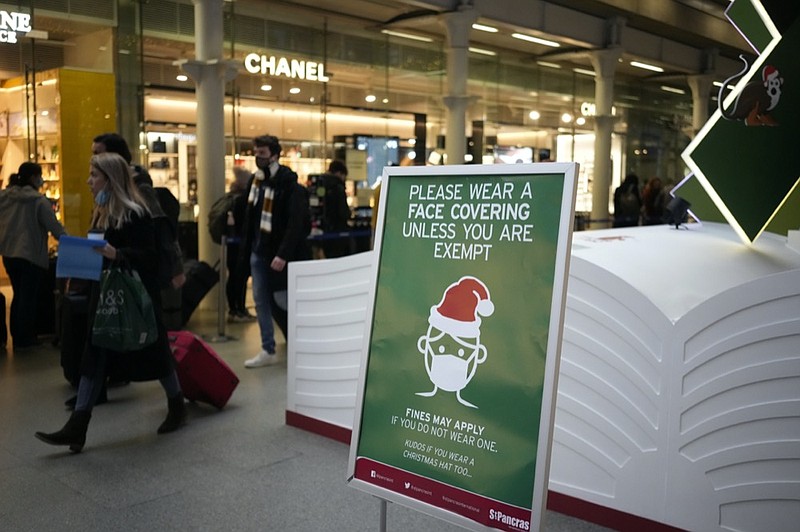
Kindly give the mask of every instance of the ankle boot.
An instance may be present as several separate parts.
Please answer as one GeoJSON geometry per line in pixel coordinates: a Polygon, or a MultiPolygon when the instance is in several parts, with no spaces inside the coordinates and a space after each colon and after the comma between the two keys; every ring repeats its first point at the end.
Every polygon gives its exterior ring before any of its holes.
{"type": "Polygon", "coordinates": [[[183,394],[180,393],[174,397],[168,398],[168,412],[165,420],[159,427],[157,431],[158,434],[162,434],[172,432],[176,430],[186,423],[187,413],[183,394]]]}
{"type": "Polygon", "coordinates": [[[85,443],[87,429],[91,416],[91,412],[87,411],[74,411],[66,424],[60,431],[48,434],[40,432],[35,432],[35,437],[46,443],[53,445],[68,445],[71,452],[76,453],[80,453],[85,443]]]}

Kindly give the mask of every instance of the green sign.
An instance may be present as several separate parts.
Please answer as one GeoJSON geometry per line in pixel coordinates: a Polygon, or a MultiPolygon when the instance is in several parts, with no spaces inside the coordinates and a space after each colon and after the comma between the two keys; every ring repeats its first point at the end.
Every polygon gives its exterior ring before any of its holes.
{"type": "Polygon", "coordinates": [[[490,526],[505,530],[535,530],[544,504],[557,367],[573,212],[576,164],[553,164],[390,168],[385,169],[376,246],[375,288],[351,454],[351,476],[355,486],[398,502],[434,508],[442,517],[466,526],[490,526]]]}
{"type": "MultiPolygon", "coordinates": [[[[758,0],[737,0],[728,8],[728,15],[760,54],[755,60],[743,63],[743,71],[722,85],[737,85],[729,96],[721,89],[722,101],[718,109],[683,154],[684,159],[718,210],[745,242],[752,242],[768,227],[783,207],[786,219],[797,221],[797,206],[789,203],[800,180],[800,163],[792,155],[795,143],[794,128],[800,118],[800,70],[795,53],[800,47],[800,19],[781,22],[787,29],[781,37],[767,12],[758,0]]],[[[698,193],[682,186],[678,193],[695,203],[698,193]]],[[[698,200],[698,210],[712,219],[716,213],[698,200]]]]}

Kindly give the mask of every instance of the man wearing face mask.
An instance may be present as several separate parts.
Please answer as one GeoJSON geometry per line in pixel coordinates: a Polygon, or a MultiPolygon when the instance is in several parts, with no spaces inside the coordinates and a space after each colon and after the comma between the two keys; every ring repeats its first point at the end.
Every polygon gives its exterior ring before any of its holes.
{"type": "Polygon", "coordinates": [[[248,198],[244,221],[244,233],[240,252],[250,259],[253,296],[261,337],[261,352],[244,363],[247,368],[256,368],[276,363],[273,316],[285,337],[287,333],[287,311],[275,302],[275,292],[286,290],[288,284],[287,263],[296,260],[307,260],[311,258],[311,252],[307,237],[310,232],[310,215],[307,192],[298,182],[298,176],[294,171],[278,162],[282,148],[277,137],[266,135],[254,138],[254,152],[258,168],[247,184],[248,198]]]}
{"type": "Polygon", "coordinates": [[[48,267],[48,232],[57,239],[66,232],[61,223],[57,220],[50,201],[38,191],[43,184],[41,165],[31,162],[23,162],[17,173],[10,177],[17,184],[0,191],[0,254],[12,285],[13,295],[10,311],[10,330],[15,352],[37,345],[36,330],[36,307],[40,283],[48,267]]]}

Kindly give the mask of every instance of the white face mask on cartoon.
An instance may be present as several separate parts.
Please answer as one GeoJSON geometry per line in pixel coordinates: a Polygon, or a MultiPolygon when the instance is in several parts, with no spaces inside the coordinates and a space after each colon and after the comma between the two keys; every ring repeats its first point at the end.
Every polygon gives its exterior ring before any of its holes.
{"type": "MultiPolygon", "coordinates": [[[[451,392],[460,390],[466,387],[472,375],[468,375],[469,361],[461,359],[454,355],[447,354],[433,355],[429,377],[434,384],[443,390],[451,392]]],[[[474,359],[474,354],[470,359],[474,359]]]]}
{"type": "Polygon", "coordinates": [[[425,355],[427,372],[432,383],[440,389],[451,392],[459,391],[465,388],[474,376],[478,365],[486,359],[486,348],[480,344],[479,339],[475,339],[475,344],[468,344],[462,339],[452,337],[443,333],[434,337],[430,336],[431,331],[429,328],[428,334],[421,338],[418,346],[425,355]],[[456,354],[448,352],[455,350],[456,354]]]}

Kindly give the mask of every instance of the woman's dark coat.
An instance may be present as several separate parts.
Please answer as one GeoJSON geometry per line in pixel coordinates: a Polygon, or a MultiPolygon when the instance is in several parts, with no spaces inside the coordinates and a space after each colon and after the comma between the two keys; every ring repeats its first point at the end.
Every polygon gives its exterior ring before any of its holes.
{"type": "MultiPolygon", "coordinates": [[[[158,250],[153,222],[149,216],[140,217],[133,213],[131,220],[119,229],[108,229],[104,236],[105,240],[117,249],[117,258],[113,264],[128,266],[137,271],[145,287],[153,302],[158,330],[157,341],[141,350],[123,353],[106,350],[93,346],[89,340],[82,359],[81,370],[82,375],[93,375],[99,356],[107,356],[107,374],[118,380],[141,381],[158,379],[167,376],[176,366],[168,341],[167,334],[161,315],[161,300],[158,279],[158,250]]],[[[88,338],[91,338],[91,329],[99,297],[99,283],[92,283],[90,288],[88,338]]],[[[104,268],[111,266],[110,261],[104,260],[104,268]]]]}

